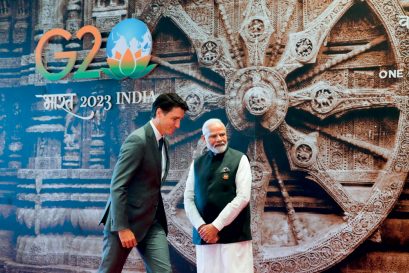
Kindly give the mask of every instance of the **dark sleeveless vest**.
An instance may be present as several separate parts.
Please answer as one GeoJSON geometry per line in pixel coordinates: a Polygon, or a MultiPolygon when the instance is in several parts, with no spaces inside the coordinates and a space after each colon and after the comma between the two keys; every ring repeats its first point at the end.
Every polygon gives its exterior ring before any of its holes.
{"type": "MultiPolygon", "coordinates": [[[[196,159],[194,165],[194,171],[195,175],[194,182],[195,204],[204,221],[208,224],[213,222],[228,203],[232,201],[236,195],[236,186],[235,181],[236,175],[241,158],[244,154],[228,147],[224,153],[215,155],[210,151],[196,159]]],[[[230,243],[251,240],[250,219],[250,208],[248,204],[239,214],[233,222],[223,228],[219,233],[219,239],[217,243],[230,243]]],[[[207,243],[201,239],[196,229],[193,227],[193,243],[199,245],[207,243]]]]}

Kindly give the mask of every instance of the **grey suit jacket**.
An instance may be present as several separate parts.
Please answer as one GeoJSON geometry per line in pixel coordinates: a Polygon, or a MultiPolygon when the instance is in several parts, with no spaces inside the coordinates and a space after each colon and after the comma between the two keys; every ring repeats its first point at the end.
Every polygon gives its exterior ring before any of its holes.
{"type": "MultiPolygon", "coordinates": [[[[161,177],[161,156],[159,151],[157,141],[152,127],[149,122],[147,124],[131,133],[122,145],[119,157],[113,172],[110,189],[110,196],[100,222],[105,225],[105,230],[112,231],[117,231],[129,228],[133,231],[138,241],[142,241],[155,218],[155,215],[167,234],[167,223],[160,190],[162,180],[161,177]]],[[[165,138],[164,144],[167,164],[165,174],[163,179],[164,181],[169,170],[168,143],[165,138]]]]}

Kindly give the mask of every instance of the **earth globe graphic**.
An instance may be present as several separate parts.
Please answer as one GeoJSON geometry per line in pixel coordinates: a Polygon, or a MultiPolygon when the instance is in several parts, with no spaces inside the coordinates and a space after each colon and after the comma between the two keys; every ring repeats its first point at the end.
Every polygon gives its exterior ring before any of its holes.
{"type": "Polygon", "coordinates": [[[138,78],[142,77],[149,73],[156,65],[148,65],[150,58],[150,54],[152,50],[152,36],[146,24],[138,19],[130,18],[131,19],[126,19],[117,24],[111,31],[108,37],[106,48],[107,60],[110,69],[104,69],[103,71],[112,77],[120,79],[125,77],[138,78]]]}

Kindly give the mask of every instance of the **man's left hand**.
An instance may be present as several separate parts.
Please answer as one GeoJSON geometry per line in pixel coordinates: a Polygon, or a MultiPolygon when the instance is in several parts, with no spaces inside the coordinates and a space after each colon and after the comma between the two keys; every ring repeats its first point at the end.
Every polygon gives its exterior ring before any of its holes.
{"type": "Polygon", "coordinates": [[[211,224],[207,224],[200,227],[198,231],[199,233],[199,234],[203,240],[209,243],[213,243],[217,242],[218,236],[219,235],[217,235],[219,231],[215,226],[211,224]]]}

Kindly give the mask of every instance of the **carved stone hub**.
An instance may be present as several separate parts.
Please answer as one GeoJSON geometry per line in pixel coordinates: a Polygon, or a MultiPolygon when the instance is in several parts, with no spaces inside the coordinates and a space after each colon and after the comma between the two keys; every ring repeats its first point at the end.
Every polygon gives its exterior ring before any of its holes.
{"type": "Polygon", "coordinates": [[[254,115],[257,116],[261,115],[268,111],[268,109],[272,106],[274,97],[272,93],[266,87],[262,86],[257,86],[250,88],[245,94],[243,102],[249,112],[254,115]]]}
{"type": "Polygon", "coordinates": [[[285,81],[274,69],[266,67],[250,67],[238,71],[231,79],[227,89],[228,97],[227,108],[227,112],[231,122],[236,129],[240,131],[244,131],[249,128],[254,128],[255,123],[257,122],[267,129],[271,131],[275,130],[281,123],[284,119],[287,111],[289,101],[285,81]]]}

